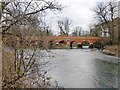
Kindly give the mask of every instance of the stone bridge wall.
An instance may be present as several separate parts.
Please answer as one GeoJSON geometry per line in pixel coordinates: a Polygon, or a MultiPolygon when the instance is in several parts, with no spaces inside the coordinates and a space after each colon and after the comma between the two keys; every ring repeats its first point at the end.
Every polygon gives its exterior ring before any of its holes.
{"type": "Polygon", "coordinates": [[[26,37],[26,40],[40,43],[41,41],[43,43],[44,41],[44,44],[52,44],[50,43],[58,45],[59,44],[66,44],[67,47],[72,47],[72,43],[74,42],[78,45],[82,45],[83,42],[88,42],[90,46],[91,45],[92,45],[97,42],[98,42],[102,45],[106,42],[108,42],[108,39],[107,38],[97,37],[87,37],[73,36],[47,36],[39,37],[33,36],[35,37],[26,37]]]}
{"type": "Polygon", "coordinates": [[[27,41],[29,38],[29,40],[34,41],[39,41],[50,42],[51,41],[55,43],[59,43],[59,42],[63,41],[67,43],[67,42],[71,43],[69,42],[76,42],[81,44],[82,42],[86,41],[90,43],[91,44],[96,43],[94,42],[99,42],[103,43],[108,41],[108,39],[100,37],[86,37],[72,36],[49,36],[37,37],[33,36],[35,37],[26,37],[27,41]]]}

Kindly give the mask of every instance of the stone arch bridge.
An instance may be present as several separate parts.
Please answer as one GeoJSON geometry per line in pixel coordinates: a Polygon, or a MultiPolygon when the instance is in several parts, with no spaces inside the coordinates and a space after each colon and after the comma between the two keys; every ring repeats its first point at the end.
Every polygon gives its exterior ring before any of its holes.
{"type": "Polygon", "coordinates": [[[35,43],[37,42],[38,43],[42,42],[43,44],[43,42],[48,43],[57,44],[55,45],[63,44],[67,46],[68,47],[72,48],[74,46],[78,46],[76,47],[81,48],[84,44],[84,46],[88,46],[92,48],[92,47],[101,48],[104,43],[108,42],[108,39],[107,38],[99,37],[88,37],[74,36],[41,36],[43,37],[39,36],[41,37],[37,36],[32,37],[34,36],[30,37],[26,37],[27,41],[28,39],[35,43]]]}

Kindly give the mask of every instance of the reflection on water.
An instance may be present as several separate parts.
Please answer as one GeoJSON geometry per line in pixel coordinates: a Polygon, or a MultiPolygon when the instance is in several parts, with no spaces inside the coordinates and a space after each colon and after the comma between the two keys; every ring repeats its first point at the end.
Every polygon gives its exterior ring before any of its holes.
{"type": "Polygon", "coordinates": [[[100,51],[92,51],[89,49],[75,49],[65,50],[61,50],[57,49],[59,50],[52,50],[52,54],[51,52],[52,57],[48,58],[50,59],[50,61],[44,69],[48,70],[48,76],[51,76],[53,80],[56,80],[60,86],[62,86],[66,88],[102,88],[106,88],[117,87],[117,64],[116,64],[118,60],[116,57],[112,57],[112,56],[105,55],[100,51]]]}

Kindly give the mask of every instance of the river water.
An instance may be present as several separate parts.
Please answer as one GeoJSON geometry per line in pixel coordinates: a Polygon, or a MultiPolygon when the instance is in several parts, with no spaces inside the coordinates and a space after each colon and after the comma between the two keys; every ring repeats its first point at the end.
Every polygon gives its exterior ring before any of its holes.
{"type": "Polygon", "coordinates": [[[111,56],[103,54],[102,52],[98,50],[92,51],[89,49],[67,49],[69,50],[61,49],[62,50],[58,49],[54,50],[51,50],[49,54],[47,54],[45,55],[49,57],[43,60],[48,60],[48,58],[50,62],[48,63],[44,69],[48,71],[47,76],[53,77],[52,78],[52,80],[54,80],[58,82],[59,86],[61,86],[65,88],[117,88],[118,82],[118,63],[118,58],[116,57],[111,56]]]}

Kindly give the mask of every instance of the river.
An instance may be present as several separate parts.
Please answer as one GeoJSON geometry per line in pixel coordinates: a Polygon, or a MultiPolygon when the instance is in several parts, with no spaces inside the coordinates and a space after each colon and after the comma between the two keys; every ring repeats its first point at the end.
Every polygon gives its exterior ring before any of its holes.
{"type": "Polygon", "coordinates": [[[51,61],[46,65],[47,66],[43,69],[48,71],[47,76],[53,77],[52,78],[52,80],[56,80],[58,82],[59,86],[61,86],[65,88],[117,88],[118,82],[118,58],[116,57],[111,56],[103,54],[102,52],[98,50],[92,51],[89,49],[67,49],[69,50],[61,49],[57,49],[55,50],[51,50],[49,54],[46,54],[46,56],[49,56],[45,59],[44,57],[44,61],[45,60],[49,59],[51,61]]]}

